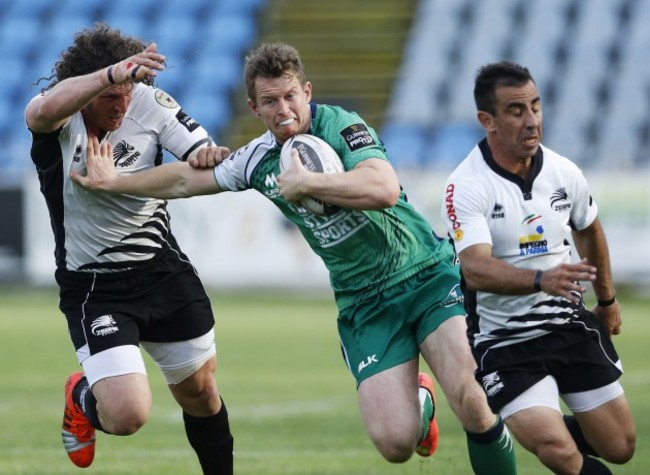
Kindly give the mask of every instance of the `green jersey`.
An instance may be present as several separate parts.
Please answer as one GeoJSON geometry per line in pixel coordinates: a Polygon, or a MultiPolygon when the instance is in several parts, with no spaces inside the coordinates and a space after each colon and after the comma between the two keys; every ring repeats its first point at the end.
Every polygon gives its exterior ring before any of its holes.
{"type": "MultiPolygon", "coordinates": [[[[354,303],[372,296],[430,266],[453,256],[453,249],[449,243],[436,237],[427,220],[409,204],[403,190],[396,205],[379,211],[369,210],[343,209],[330,216],[317,215],[305,208],[287,201],[279,194],[276,177],[280,174],[279,162],[281,147],[269,131],[236,151],[214,171],[218,186],[224,190],[239,191],[254,188],[273,202],[289,220],[296,224],[312,249],[321,257],[329,272],[330,281],[339,309],[343,309],[354,303]]],[[[312,103],[312,120],[309,132],[330,144],[340,157],[346,170],[351,170],[361,161],[371,158],[387,159],[386,152],[375,131],[356,114],[339,107],[312,103]]]]}

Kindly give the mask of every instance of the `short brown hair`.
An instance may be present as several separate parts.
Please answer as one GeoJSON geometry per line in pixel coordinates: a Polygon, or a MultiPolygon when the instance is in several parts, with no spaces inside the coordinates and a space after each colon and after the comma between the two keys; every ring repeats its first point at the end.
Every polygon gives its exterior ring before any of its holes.
{"type": "Polygon", "coordinates": [[[244,78],[249,99],[254,102],[256,101],[255,81],[257,77],[270,78],[278,78],[284,75],[288,75],[297,76],[301,84],[304,84],[306,80],[303,65],[298,52],[295,48],[287,44],[281,43],[264,43],[256,49],[251,52],[245,59],[244,78]]]}

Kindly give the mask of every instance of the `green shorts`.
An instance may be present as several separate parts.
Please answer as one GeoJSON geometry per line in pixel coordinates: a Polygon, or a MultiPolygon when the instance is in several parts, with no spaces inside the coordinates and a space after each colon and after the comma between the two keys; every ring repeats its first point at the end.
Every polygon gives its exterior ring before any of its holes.
{"type": "Polygon", "coordinates": [[[418,357],[420,343],[442,323],[453,316],[465,315],[463,294],[460,288],[460,279],[459,268],[450,261],[444,261],[428,268],[374,296],[349,307],[340,312],[338,318],[338,329],[343,356],[358,385],[366,378],[418,357]]]}

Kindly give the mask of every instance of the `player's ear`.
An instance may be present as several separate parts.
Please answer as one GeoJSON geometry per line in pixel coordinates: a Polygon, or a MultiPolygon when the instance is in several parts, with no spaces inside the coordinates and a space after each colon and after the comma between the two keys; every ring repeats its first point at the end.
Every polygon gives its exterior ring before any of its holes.
{"type": "Polygon", "coordinates": [[[247,100],[247,104],[253,115],[259,118],[261,117],[261,114],[258,109],[257,106],[254,101],[249,98],[247,100]]]}
{"type": "Polygon", "coordinates": [[[312,96],[312,86],[310,82],[306,81],[303,86],[303,88],[305,95],[306,102],[311,102],[312,96]]]}
{"type": "Polygon", "coordinates": [[[493,117],[490,113],[483,111],[478,111],[477,116],[478,121],[483,128],[487,131],[491,130],[493,126],[493,117]]]}

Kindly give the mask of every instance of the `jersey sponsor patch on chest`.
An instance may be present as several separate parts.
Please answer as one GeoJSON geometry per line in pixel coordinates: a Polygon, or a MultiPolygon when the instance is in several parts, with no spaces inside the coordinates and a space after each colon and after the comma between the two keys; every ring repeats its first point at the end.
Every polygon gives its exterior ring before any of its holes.
{"type": "Polygon", "coordinates": [[[364,226],[370,223],[368,217],[362,212],[356,210],[342,211],[333,216],[328,217],[314,216],[320,218],[317,222],[311,223],[310,227],[314,236],[318,239],[319,245],[323,248],[328,248],[336,245],[346,240],[364,226]]]}
{"type": "Polygon", "coordinates": [[[525,217],[522,222],[522,234],[519,238],[519,256],[529,255],[544,254],[549,253],[548,246],[548,242],[544,235],[545,234],[544,227],[542,224],[543,219],[541,215],[532,214],[525,217]]]}
{"type": "Polygon", "coordinates": [[[344,139],[350,150],[353,152],[361,148],[368,146],[375,145],[376,143],[374,139],[364,124],[354,124],[342,130],[340,134],[344,139]]]}

